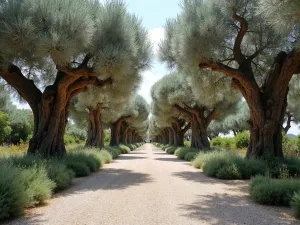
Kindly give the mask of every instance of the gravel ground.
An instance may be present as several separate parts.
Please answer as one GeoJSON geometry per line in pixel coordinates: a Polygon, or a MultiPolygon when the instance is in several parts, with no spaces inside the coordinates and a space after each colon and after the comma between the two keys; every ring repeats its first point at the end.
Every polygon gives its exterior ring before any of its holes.
{"type": "Polygon", "coordinates": [[[221,181],[209,178],[199,171],[190,166],[187,162],[177,160],[174,156],[168,155],[149,143],[131,153],[123,156],[105,167],[102,171],[98,172],[87,178],[76,179],[72,187],[51,199],[47,205],[27,211],[24,217],[5,223],[12,225],[22,224],[61,225],[170,225],[214,224],[218,225],[237,224],[258,225],[265,224],[269,225],[286,224],[300,224],[291,216],[291,212],[288,208],[261,206],[251,202],[247,193],[248,183],[244,181],[221,181]]]}

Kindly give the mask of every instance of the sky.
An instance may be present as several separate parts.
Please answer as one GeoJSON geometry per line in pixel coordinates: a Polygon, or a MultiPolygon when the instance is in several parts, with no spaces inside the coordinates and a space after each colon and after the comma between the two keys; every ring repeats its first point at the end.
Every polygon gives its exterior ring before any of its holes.
{"type": "MultiPolygon", "coordinates": [[[[145,27],[148,31],[153,44],[154,54],[156,54],[158,47],[158,43],[163,39],[164,35],[164,26],[167,19],[176,17],[180,12],[180,4],[181,0],[126,0],[129,12],[134,13],[139,16],[142,20],[145,27]]],[[[151,97],[150,93],[152,85],[161,78],[169,72],[166,66],[158,61],[156,57],[153,61],[152,66],[149,70],[142,72],[143,80],[138,93],[144,97],[146,101],[150,104],[151,102],[151,97]]],[[[297,125],[293,124],[289,132],[293,134],[298,135],[300,131],[297,125]]],[[[28,105],[21,104],[23,105],[18,104],[18,108],[28,108],[28,105]]]]}
{"type": "MultiPolygon", "coordinates": [[[[167,19],[170,18],[176,17],[179,12],[180,14],[180,0],[126,0],[129,12],[137,14],[142,20],[144,26],[148,29],[150,38],[151,38],[153,44],[154,56],[157,52],[159,42],[163,39],[164,35],[164,26],[167,19]]],[[[141,85],[140,89],[138,93],[144,97],[149,104],[151,101],[151,96],[150,94],[151,86],[163,76],[168,73],[167,67],[158,61],[155,56],[151,69],[143,73],[143,81],[141,85]]]]}

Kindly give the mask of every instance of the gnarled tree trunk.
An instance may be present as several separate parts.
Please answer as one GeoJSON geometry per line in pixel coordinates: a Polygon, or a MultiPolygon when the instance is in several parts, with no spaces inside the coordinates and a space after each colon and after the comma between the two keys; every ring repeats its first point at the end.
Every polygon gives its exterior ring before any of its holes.
{"type": "Polygon", "coordinates": [[[97,78],[100,74],[91,73],[90,68],[86,67],[90,58],[88,55],[77,69],[69,69],[63,68],[57,72],[56,78],[54,84],[47,87],[43,93],[39,90],[32,80],[26,78],[18,67],[12,64],[9,67],[8,72],[0,72],[1,77],[9,84],[18,91],[18,93],[29,103],[34,115],[34,129],[33,136],[29,143],[28,154],[35,154],[47,157],[52,156],[60,157],[65,153],[64,136],[66,126],[68,119],[68,109],[72,97],[79,93],[88,90],[85,88],[89,85],[102,86],[111,84],[111,78],[103,81],[98,80],[97,78]]]}
{"type": "Polygon", "coordinates": [[[172,128],[174,135],[174,146],[175,146],[179,147],[184,146],[184,135],[191,126],[191,123],[189,123],[183,127],[185,123],[185,121],[183,120],[179,120],[175,118],[172,119],[174,119],[174,123],[172,124],[172,128]]]}
{"type": "Polygon", "coordinates": [[[112,124],[111,129],[111,135],[110,146],[118,146],[120,143],[120,135],[121,121],[117,120],[119,121],[116,121],[116,122],[112,124]]]}
{"type": "Polygon", "coordinates": [[[203,149],[210,149],[210,144],[208,139],[207,130],[197,119],[195,115],[193,115],[191,119],[191,127],[192,133],[191,146],[192,148],[203,149]]]}
{"type": "Polygon", "coordinates": [[[111,135],[110,146],[118,146],[120,143],[120,139],[121,133],[120,135],[122,123],[127,119],[131,117],[132,116],[124,116],[120,118],[111,125],[111,135]]]}
{"type": "Polygon", "coordinates": [[[212,120],[215,118],[216,113],[215,109],[214,109],[207,113],[209,114],[206,117],[205,114],[206,109],[204,107],[200,108],[194,108],[186,106],[185,108],[182,107],[178,105],[175,105],[175,108],[190,118],[191,127],[192,133],[191,147],[193,148],[202,149],[210,149],[210,143],[208,139],[208,136],[207,129],[212,120]]]}
{"type": "Polygon", "coordinates": [[[103,148],[104,146],[104,139],[102,121],[102,108],[101,104],[98,104],[96,109],[90,111],[89,116],[88,135],[86,143],[86,146],[90,147],[103,148]]]}
{"type": "Polygon", "coordinates": [[[232,51],[234,59],[239,66],[237,68],[233,68],[219,61],[203,58],[199,66],[200,70],[209,68],[214,71],[223,73],[232,78],[233,87],[240,91],[244,97],[250,109],[250,118],[249,122],[250,128],[250,141],[247,153],[247,157],[260,157],[265,154],[269,154],[276,157],[283,157],[282,144],[282,128],[283,118],[286,111],[288,89],[289,83],[293,75],[300,73],[300,52],[295,49],[288,53],[281,51],[277,55],[261,87],[256,80],[253,68],[252,69],[253,62],[269,45],[259,47],[252,55],[245,56],[241,47],[244,38],[249,31],[248,20],[237,13],[236,9],[233,9],[232,17],[239,25],[239,27],[232,51]]]}

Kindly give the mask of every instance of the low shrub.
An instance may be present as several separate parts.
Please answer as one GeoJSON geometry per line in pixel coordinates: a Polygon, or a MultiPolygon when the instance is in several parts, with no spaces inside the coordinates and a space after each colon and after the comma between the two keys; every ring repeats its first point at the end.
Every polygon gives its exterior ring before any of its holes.
{"type": "Polygon", "coordinates": [[[82,152],[76,151],[72,151],[74,152],[67,153],[65,157],[71,160],[84,163],[88,168],[89,168],[90,172],[94,172],[101,166],[101,160],[94,156],[96,155],[89,154],[83,151],[82,152]],[[99,167],[98,166],[99,164],[99,167]]]}
{"type": "Polygon", "coordinates": [[[68,169],[66,165],[62,162],[58,160],[54,159],[48,160],[44,160],[39,157],[30,155],[23,155],[25,156],[11,157],[9,160],[16,166],[25,168],[29,168],[34,166],[45,167],[46,170],[49,178],[53,181],[55,182],[55,191],[61,190],[65,188],[70,185],[72,180],[74,177],[74,173],[72,170],[68,169]]]}
{"type": "Polygon", "coordinates": [[[198,153],[196,152],[189,152],[185,155],[184,160],[189,161],[190,161],[194,160],[196,156],[198,153]]]}
{"type": "Polygon", "coordinates": [[[164,145],[160,148],[163,148],[161,149],[165,151],[168,147],[172,147],[169,145],[164,145]]]}
{"type": "Polygon", "coordinates": [[[31,155],[21,155],[23,156],[18,156],[10,157],[9,159],[12,161],[13,165],[23,167],[29,167],[33,166],[37,164],[41,164],[43,160],[39,157],[31,155]]]}
{"type": "Polygon", "coordinates": [[[123,154],[127,154],[131,152],[131,150],[134,150],[129,147],[125,145],[121,144],[118,146],[122,153],[123,154]]]}
{"type": "Polygon", "coordinates": [[[258,203],[268,205],[289,206],[292,199],[296,191],[300,191],[300,180],[292,179],[273,179],[268,177],[258,176],[253,178],[252,178],[249,189],[249,192],[252,200],[258,203]]]}
{"type": "Polygon", "coordinates": [[[300,219],[300,191],[296,192],[298,193],[295,193],[291,201],[291,206],[294,212],[295,216],[299,219],[300,219]]]}
{"type": "Polygon", "coordinates": [[[76,141],[75,137],[69,134],[65,134],[64,137],[64,144],[67,145],[71,144],[76,143],[76,141]]]}
{"type": "Polygon", "coordinates": [[[11,164],[6,163],[2,164],[1,162],[0,167],[0,221],[8,218],[17,216],[22,215],[26,202],[26,197],[25,190],[23,185],[21,185],[23,181],[21,177],[21,169],[13,167],[11,164]]]}
{"type": "Polygon", "coordinates": [[[248,179],[256,175],[262,175],[266,173],[266,167],[264,161],[255,159],[245,159],[237,153],[232,151],[213,151],[209,152],[202,152],[198,153],[194,160],[192,161],[192,165],[197,168],[202,168],[204,173],[208,176],[217,178],[222,179],[248,179]]]}
{"type": "Polygon", "coordinates": [[[191,140],[184,140],[184,146],[187,147],[191,147],[191,140]]]}
{"type": "Polygon", "coordinates": [[[107,164],[111,163],[113,159],[111,154],[106,150],[102,150],[98,153],[101,155],[102,163],[103,164],[107,164]]]}
{"type": "Polygon", "coordinates": [[[166,152],[169,154],[174,154],[176,149],[178,148],[174,146],[171,146],[166,148],[166,152]]]}
{"type": "Polygon", "coordinates": [[[71,184],[72,180],[75,177],[75,173],[73,171],[73,170],[68,169],[66,165],[61,162],[56,160],[52,160],[47,163],[46,166],[48,176],[51,180],[55,182],[55,187],[54,191],[57,191],[62,190],[66,188],[71,184]]]}
{"type": "Polygon", "coordinates": [[[216,147],[221,147],[222,145],[222,138],[220,137],[217,137],[213,138],[210,142],[211,146],[216,147]]]}
{"type": "Polygon", "coordinates": [[[75,159],[71,157],[65,157],[64,162],[65,165],[74,172],[76,177],[82,177],[89,176],[90,172],[91,172],[89,168],[88,168],[84,162],[81,162],[77,160],[73,160],[75,159]]]}
{"type": "Polygon", "coordinates": [[[195,159],[193,160],[191,164],[192,164],[192,166],[198,169],[201,169],[206,162],[209,158],[211,155],[211,154],[204,152],[199,152],[195,157],[195,159]]]}
{"type": "Polygon", "coordinates": [[[118,158],[121,153],[121,150],[115,147],[111,146],[105,146],[104,149],[106,150],[112,155],[113,159],[114,159],[118,158]]]}
{"type": "Polygon", "coordinates": [[[135,150],[135,146],[134,146],[131,144],[126,144],[126,146],[130,148],[131,151],[135,150]]]}
{"type": "Polygon", "coordinates": [[[235,147],[238,148],[247,148],[250,141],[250,136],[249,132],[245,131],[239,133],[234,137],[235,141],[235,147]]]}
{"type": "Polygon", "coordinates": [[[176,155],[178,159],[180,159],[184,160],[186,154],[190,152],[198,153],[200,151],[197,149],[192,148],[180,147],[182,148],[178,148],[175,152],[175,156],[176,155]]]}
{"type": "Polygon", "coordinates": [[[235,140],[232,138],[223,138],[221,147],[228,149],[232,148],[233,146],[234,148],[235,140]]]}
{"type": "Polygon", "coordinates": [[[55,187],[55,183],[49,179],[47,172],[45,168],[41,166],[32,166],[34,167],[27,168],[22,170],[21,177],[22,180],[20,185],[22,185],[25,187],[25,191],[26,197],[25,207],[33,207],[35,206],[43,203],[52,196],[52,191],[53,191],[55,187]]]}

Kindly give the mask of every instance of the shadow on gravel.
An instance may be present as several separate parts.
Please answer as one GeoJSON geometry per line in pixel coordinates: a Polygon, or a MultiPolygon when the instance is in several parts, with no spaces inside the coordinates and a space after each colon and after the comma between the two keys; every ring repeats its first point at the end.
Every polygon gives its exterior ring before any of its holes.
{"type": "Polygon", "coordinates": [[[209,177],[199,170],[199,171],[192,172],[190,171],[176,172],[172,173],[172,176],[175,176],[184,179],[184,180],[196,182],[204,184],[225,184],[229,186],[228,189],[233,189],[237,191],[244,192],[242,193],[248,194],[248,182],[243,180],[222,180],[214,178],[209,177]]]}
{"type": "Polygon", "coordinates": [[[179,160],[176,158],[155,158],[155,160],[162,161],[173,162],[186,163],[185,161],[179,160]]]}
{"type": "Polygon", "coordinates": [[[259,205],[250,202],[245,197],[226,194],[217,194],[215,195],[198,195],[199,199],[192,204],[180,206],[180,211],[185,213],[181,214],[182,216],[202,221],[206,221],[207,224],[219,225],[232,224],[245,224],[274,225],[297,224],[296,220],[289,216],[290,210],[286,208],[278,207],[271,207],[259,205]]]}
{"type": "Polygon", "coordinates": [[[121,161],[126,160],[131,160],[140,159],[144,159],[148,157],[142,157],[134,156],[124,155],[120,157],[116,160],[123,160],[121,161]]]}
{"type": "Polygon", "coordinates": [[[136,154],[147,154],[147,153],[136,151],[132,152],[130,153],[135,155],[136,154]]]}
{"type": "Polygon", "coordinates": [[[134,172],[130,170],[122,169],[105,168],[105,169],[91,175],[91,176],[84,178],[80,178],[81,180],[76,184],[67,190],[58,195],[58,197],[62,196],[66,196],[83,192],[87,191],[110,190],[122,190],[128,188],[132,186],[137,186],[141,184],[148,183],[153,181],[149,174],[139,173],[134,172]]]}
{"type": "Polygon", "coordinates": [[[32,214],[30,215],[25,215],[24,217],[14,218],[16,219],[12,218],[11,220],[4,221],[1,223],[0,224],[7,225],[12,225],[16,224],[25,225],[44,224],[48,221],[40,219],[36,218],[39,217],[43,214],[32,214]]]}

